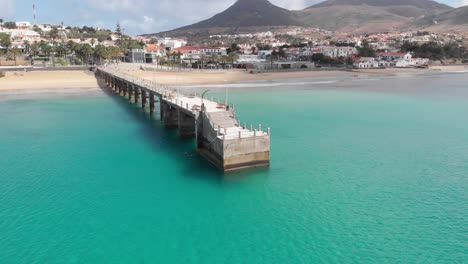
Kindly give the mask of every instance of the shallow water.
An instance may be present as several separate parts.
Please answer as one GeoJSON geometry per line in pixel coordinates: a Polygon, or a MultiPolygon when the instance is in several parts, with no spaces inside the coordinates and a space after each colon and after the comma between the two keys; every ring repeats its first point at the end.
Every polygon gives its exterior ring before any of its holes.
{"type": "Polygon", "coordinates": [[[268,89],[231,89],[229,96],[243,122],[260,122],[272,128],[272,168],[222,174],[195,153],[195,143],[190,140],[180,140],[174,131],[163,129],[162,124],[123,99],[112,96],[77,98],[12,100],[0,103],[0,262],[5,263],[461,263],[467,261],[468,163],[468,74],[438,74],[416,77],[338,79],[336,84],[314,79],[296,80],[294,84],[268,89]]]}

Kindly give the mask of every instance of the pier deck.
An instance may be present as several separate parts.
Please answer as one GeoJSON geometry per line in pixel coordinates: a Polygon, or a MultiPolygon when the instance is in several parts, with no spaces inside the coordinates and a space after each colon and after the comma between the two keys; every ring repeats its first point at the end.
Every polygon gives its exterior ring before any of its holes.
{"type": "Polygon", "coordinates": [[[134,99],[135,104],[141,104],[143,108],[148,108],[148,98],[150,113],[154,114],[158,105],[160,117],[167,128],[177,128],[181,137],[195,137],[197,141],[197,146],[200,154],[222,170],[229,171],[254,167],[270,166],[270,128],[263,130],[261,126],[257,127],[248,127],[237,120],[233,106],[226,105],[197,96],[182,93],[153,81],[133,76],[118,70],[118,67],[98,67],[95,74],[104,79],[108,87],[114,90],[119,94],[125,96],[130,100],[134,99]]]}

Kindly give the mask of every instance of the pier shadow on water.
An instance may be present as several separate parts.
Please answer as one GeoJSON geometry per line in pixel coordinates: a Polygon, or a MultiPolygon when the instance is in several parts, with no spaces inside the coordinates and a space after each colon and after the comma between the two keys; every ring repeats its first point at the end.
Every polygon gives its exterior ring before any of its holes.
{"type": "Polygon", "coordinates": [[[188,139],[179,137],[177,129],[167,129],[160,119],[159,106],[160,101],[156,105],[156,112],[151,116],[149,111],[141,109],[141,104],[135,104],[127,98],[119,95],[105,85],[103,81],[99,80],[99,84],[104,94],[108,96],[122,109],[132,118],[142,126],[138,133],[144,140],[149,143],[154,150],[154,152],[163,153],[177,160],[184,176],[204,180],[216,181],[219,185],[226,181],[240,181],[260,172],[265,172],[269,169],[264,168],[258,169],[251,169],[243,171],[229,172],[225,173],[217,168],[208,161],[198,154],[195,139],[188,139]]]}

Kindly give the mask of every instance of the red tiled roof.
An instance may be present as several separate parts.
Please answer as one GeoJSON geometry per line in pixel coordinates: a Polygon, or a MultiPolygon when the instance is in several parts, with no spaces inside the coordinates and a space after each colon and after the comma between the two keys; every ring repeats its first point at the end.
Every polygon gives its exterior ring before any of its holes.
{"type": "Polygon", "coordinates": [[[187,53],[191,51],[200,50],[200,48],[192,46],[182,46],[184,47],[175,48],[171,51],[176,52],[180,51],[182,53],[187,53]]]}
{"type": "Polygon", "coordinates": [[[377,55],[380,56],[400,56],[402,57],[406,55],[406,53],[392,52],[378,52],[377,55]]]}
{"type": "Polygon", "coordinates": [[[155,44],[150,44],[146,45],[145,49],[148,51],[156,51],[164,49],[163,47],[162,49],[162,47],[155,44]]]}

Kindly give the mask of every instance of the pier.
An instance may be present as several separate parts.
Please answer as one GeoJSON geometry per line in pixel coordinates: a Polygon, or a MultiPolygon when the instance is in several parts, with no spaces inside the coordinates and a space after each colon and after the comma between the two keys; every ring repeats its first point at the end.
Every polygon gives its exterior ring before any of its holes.
{"type": "Polygon", "coordinates": [[[258,167],[268,167],[270,163],[270,128],[265,128],[245,124],[236,119],[236,113],[233,105],[227,105],[206,99],[203,95],[198,96],[182,93],[174,89],[161,85],[154,81],[136,77],[125,73],[115,68],[105,67],[97,67],[96,72],[97,77],[104,79],[107,86],[118,94],[148,110],[151,115],[159,114],[160,119],[166,128],[177,129],[181,138],[196,138],[198,151],[201,155],[217,167],[224,171],[230,171],[258,167]]]}

